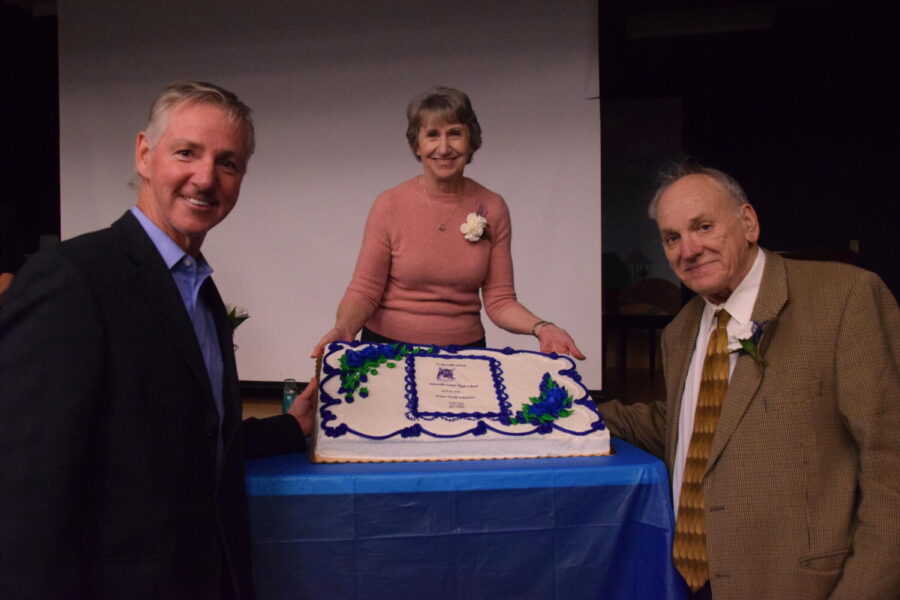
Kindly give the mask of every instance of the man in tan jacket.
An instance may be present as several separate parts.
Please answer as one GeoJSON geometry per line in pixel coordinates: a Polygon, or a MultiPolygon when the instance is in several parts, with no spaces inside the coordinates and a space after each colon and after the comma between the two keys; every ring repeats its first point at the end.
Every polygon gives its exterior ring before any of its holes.
{"type": "Polygon", "coordinates": [[[758,217],[736,181],[719,171],[702,167],[682,167],[665,180],[650,205],[650,216],[656,220],[669,264],[684,284],[699,294],[683,308],[661,336],[667,401],[626,406],[614,400],[599,407],[613,434],[663,457],[672,477],[673,502],[679,522],[673,559],[698,597],[721,599],[900,598],[900,312],[892,294],[875,274],[844,264],[788,260],[760,248],[758,217]],[[691,445],[698,403],[703,407],[704,362],[718,309],[727,310],[728,377],[706,445],[691,445]],[[695,489],[688,492],[685,464],[701,459],[695,489]],[[701,541],[701,552],[685,555],[679,546],[688,537],[701,541]],[[682,516],[693,502],[700,525],[685,526],[682,516]]]}

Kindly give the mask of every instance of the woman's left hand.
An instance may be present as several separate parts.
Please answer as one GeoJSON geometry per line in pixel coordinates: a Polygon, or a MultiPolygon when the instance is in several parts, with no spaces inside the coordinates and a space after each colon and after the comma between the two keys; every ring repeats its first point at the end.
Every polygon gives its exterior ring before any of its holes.
{"type": "Polygon", "coordinates": [[[540,352],[547,353],[567,354],[579,360],[585,360],[584,354],[579,350],[571,336],[563,329],[549,323],[542,326],[538,331],[537,336],[540,342],[540,352]]]}

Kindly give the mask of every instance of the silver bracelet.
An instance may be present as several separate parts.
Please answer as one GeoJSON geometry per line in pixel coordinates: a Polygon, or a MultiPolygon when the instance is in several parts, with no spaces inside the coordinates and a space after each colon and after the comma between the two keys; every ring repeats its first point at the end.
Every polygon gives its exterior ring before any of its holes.
{"type": "Polygon", "coordinates": [[[538,328],[541,327],[548,325],[554,325],[554,323],[547,321],[541,320],[536,323],[533,327],[531,332],[534,337],[538,337],[538,328]]]}

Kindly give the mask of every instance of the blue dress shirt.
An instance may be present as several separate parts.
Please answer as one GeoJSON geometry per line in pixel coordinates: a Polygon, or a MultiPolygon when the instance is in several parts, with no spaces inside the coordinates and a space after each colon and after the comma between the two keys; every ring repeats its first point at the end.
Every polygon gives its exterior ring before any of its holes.
{"type": "Polygon", "coordinates": [[[199,295],[200,288],[213,271],[202,255],[195,259],[186,253],[136,206],[132,206],[131,210],[159,252],[173,277],[193,326],[206,367],[219,417],[218,458],[223,454],[221,429],[224,416],[223,403],[223,381],[224,367],[216,329],[212,313],[199,295]]]}

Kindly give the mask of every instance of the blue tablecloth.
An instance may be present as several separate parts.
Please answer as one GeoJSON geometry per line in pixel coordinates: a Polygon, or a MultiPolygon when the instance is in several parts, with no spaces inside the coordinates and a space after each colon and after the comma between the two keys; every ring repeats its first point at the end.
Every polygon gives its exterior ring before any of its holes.
{"type": "Polygon", "coordinates": [[[615,438],[614,455],[609,457],[367,464],[312,464],[304,453],[248,462],[247,478],[253,539],[254,576],[260,600],[315,598],[374,600],[383,599],[492,599],[683,599],[686,589],[671,564],[670,551],[674,524],[665,466],[657,459],[615,438]]]}

